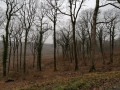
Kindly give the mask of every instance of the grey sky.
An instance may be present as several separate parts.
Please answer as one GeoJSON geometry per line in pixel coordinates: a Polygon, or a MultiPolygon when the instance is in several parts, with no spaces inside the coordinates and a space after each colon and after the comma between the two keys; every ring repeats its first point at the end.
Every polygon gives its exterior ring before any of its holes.
{"type": "MultiPolygon", "coordinates": [[[[82,9],[94,8],[95,6],[95,0],[86,0],[85,5],[86,6],[82,9]]],[[[46,41],[46,43],[52,43],[53,42],[52,37],[51,35],[46,41]]],[[[68,20],[68,16],[64,16],[65,20],[64,18],[65,22],[67,17],[68,20]]]]}
{"type": "MultiPolygon", "coordinates": [[[[95,4],[96,0],[86,0],[85,5],[85,7],[81,9],[85,10],[84,9],[94,8],[95,6],[95,4]]],[[[6,6],[6,4],[0,1],[0,8],[1,6],[4,10],[6,6]]],[[[52,43],[52,36],[50,36],[46,41],[46,43],[52,43]]],[[[108,9],[112,7],[110,6],[106,7],[103,9],[108,9]]],[[[100,1],[104,1],[106,0],[102,0],[100,1]]],[[[65,18],[67,18],[66,16],[65,18]]]]}

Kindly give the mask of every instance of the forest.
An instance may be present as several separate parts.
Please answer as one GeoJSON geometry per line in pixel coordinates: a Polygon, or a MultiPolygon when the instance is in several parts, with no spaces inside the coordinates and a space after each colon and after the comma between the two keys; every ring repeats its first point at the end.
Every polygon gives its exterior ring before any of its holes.
{"type": "Polygon", "coordinates": [[[0,0],[0,90],[120,90],[120,25],[120,0],[0,0]]]}

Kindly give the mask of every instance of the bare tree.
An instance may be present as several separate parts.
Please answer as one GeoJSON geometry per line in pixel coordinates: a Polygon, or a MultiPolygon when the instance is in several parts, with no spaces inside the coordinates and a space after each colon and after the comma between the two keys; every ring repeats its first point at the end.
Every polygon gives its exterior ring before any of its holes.
{"type": "MultiPolygon", "coordinates": [[[[18,36],[18,33],[19,31],[17,25],[15,26],[13,25],[12,29],[13,30],[11,35],[13,40],[14,40],[12,41],[13,43],[12,43],[13,45],[12,45],[13,46],[13,50],[12,51],[13,51],[13,69],[15,69],[15,63],[17,59],[17,70],[18,70],[18,38],[17,37],[18,36]],[[16,51],[17,51],[17,52],[16,51]],[[17,57],[16,57],[17,56],[17,57]]],[[[14,21],[15,22],[15,21],[14,21]]],[[[14,23],[13,24],[14,24],[14,23]]]]}
{"type": "Polygon", "coordinates": [[[37,45],[38,37],[36,33],[33,33],[36,31],[32,32],[31,38],[28,40],[30,40],[29,43],[29,47],[33,56],[33,65],[32,65],[34,69],[35,65],[35,63],[37,51],[37,45]]]}
{"type": "Polygon", "coordinates": [[[99,0],[96,0],[96,5],[94,10],[93,19],[93,25],[92,23],[93,27],[92,25],[91,39],[91,61],[90,70],[89,71],[91,72],[95,70],[94,62],[95,58],[95,53],[96,39],[96,26],[97,22],[95,21],[97,21],[97,17],[99,9],[99,0]]]}
{"type": "Polygon", "coordinates": [[[24,31],[25,35],[24,48],[24,64],[23,62],[24,74],[26,71],[26,51],[27,47],[28,35],[31,28],[35,19],[36,7],[36,1],[34,0],[27,0],[29,1],[24,1],[25,4],[23,8],[21,9],[20,14],[21,15],[20,20],[23,25],[22,24],[24,31]]]}
{"type": "Polygon", "coordinates": [[[100,49],[102,57],[103,64],[105,64],[104,57],[103,44],[103,27],[99,27],[98,33],[97,33],[100,45],[100,49]]]}
{"type": "Polygon", "coordinates": [[[12,38],[13,26],[13,22],[10,29],[9,38],[9,51],[8,64],[8,74],[10,70],[11,57],[12,51],[12,38]]]}
{"type": "Polygon", "coordinates": [[[47,13],[48,18],[53,22],[53,27],[54,33],[53,35],[54,39],[54,71],[58,70],[57,69],[56,64],[56,27],[57,21],[58,9],[57,10],[58,5],[57,0],[52,0],[54,1],[48,0],[47,1],[49,5],[47,6],[51,9],[49,9],[49,13],[47,13]]]}
{"type": "Polygon", "coordinates": [[[4,48],[3,57],[3,76],[6,76],[6,64],[8,53],[8,49],[9,35],[9,28],[10,22],[13,16],[20,10],[22,6],[21,7],[18,3],[18,0],[5,0],[6,7],[7,5],[5,16],[6,14],[6,20],[5,31],[5,35],[3,35],[3,44],[4,48]]]}
{"type": "Polygon", "coordinates": [[[105,11],[105,16],[104,17],[106,21],[110,19],[110,22],[108,23],[106,23],[106,28],[108,31],[110,39],[110,63],[113,63],[114,47],[114,41],[115,35],[116,37],[115,31],[117,27],[116,27],[118,22],[119,14],[117,12],[113,14],[111,11],[107,11],[106,13],[105,11]],[[111,14],[111,16],[108,15],[111,14]]]}
{"type": "Polygon", "coordinates": [[[41,2],[40,3],[40,7],[38,9],[39,14],[38,14],[36,18],[37,18],[36,22],[35,22],[37,33],[38,31],[37,38],[38,36],[37,47],[37,59],[39,71],[43,70],[42,69],[41,64],[42,52],[42,48],[44,43],[46,39],[49,35],[46,37],[44,37],[44,35],[50,28],[47,21],[46,19],[45,21],[46,17],[47,9],[43,8],[45,7],[45,4],[41,2]]]}
{"type": "Polygon", "coordinates": [[[86,65],[85,52],[85,46],[87,35],[87,29],[88,29],[86,25],[87,22],[84,22],[84,19],[83,21],[81,20],[77,22],[79,24],[76,25],[78,29],[77,31],[78,37],[79,35],[80,42],[82,45],[82,55],[83,63],[86,67],[87,63],[86,65]]]}
{"type": "MultiPolygon", "coordinates": [[[[109,4],[114,6],[114,5],[110,3],[103,5],[100,6],[99,4],[99,0],[96,0],[96,4],[93,15],[93,22],[92,26],[91,39],[91,61],[90,70],[89,71],[91,72],[95,70],[95,64],[94,66],[95,56],[95,52],[96,38],[96,25],[102,23],[109,23],[110,21],[104,22],[97,22],[98,12],[99,14],[99,8],[109,5],[109,4]]],[[[111,20],[112,22],[114,19],[114,18],[111,20]]]]}
{"type": "Polygon", "coordinates": [[[64,12],[62,12],[58,7],[58,9],[61,13],[65,15],[70,16],[71,20],[72,27],[73,37],[73,44],[74,52],[75,66],[75,70],[79,69],[78,68],[78,60],[77,56],[76,43],[76,38],[75,34],[76,28],[75,30],[76,24],[76,23],[79,12],[80,11],[82,6],[85,1],[86,0],[68,0],[69,6],[69,12],[71,13],[68,14],[64,12]],[[77,7],[78,4],[78,9],[77,7]]]}
{"type": "Polygon", "coordinates": [[[92,28],[93,24],[92,26],[93,22],[92,24],[93,19],[92,21],[93,13],[93,9],[89,9],[84,11],[81,13],[81,18],[80,18],[84,24],[84,27],[87,32],[86,41],[87,42],[86,45],[87,49],[87,53],[89,57],[88,57],[90,60],[91,56],[91,34],[92,28]]]}
{"type": "Polygon", "coordinates": [[[98,25],[97,26],[97,34],[99,42],[101,55],[102,55],[102,63],[105,64],[104,55],[105,57],[104,53],[105,55],[104,50],[104,43],[103,45],[104,41],[104,40],[107,35],[107,31],[104,30],[106,30],[105,25],[106,24],[100,24],[98,25]]]}
{"type": "Polygon", "coordinates": [[[66,60],[70,61],[68,60],[70,60],[71,63],[73,58],[71,58],[71,54],[72,54],[70,46],[71,46],[72,42],[71,38],[72,40],[72,35],[71,34],[72,32],[69,25],[68,28],[68,29],[64,27],[62,30],[59,31],[61,32],[57,32],[57,44],[59,44],[61,46],[62,50],[63,59],[66,60]]]}
{"type": "Polygon", "coordinates": [[[23,47],[22,49],[23,44],[22,46],[22,41],[23,35],[22,37],[23,33],[23,30],[21,24],[22,23],[19,23],[18,30],[19,30],[18,35],[19,45],[20,49],[19,47],[20,51],[19,55],[20,57],[19,56],[20,62],[20,70],[22,66],[22,55],[23,47]]]}

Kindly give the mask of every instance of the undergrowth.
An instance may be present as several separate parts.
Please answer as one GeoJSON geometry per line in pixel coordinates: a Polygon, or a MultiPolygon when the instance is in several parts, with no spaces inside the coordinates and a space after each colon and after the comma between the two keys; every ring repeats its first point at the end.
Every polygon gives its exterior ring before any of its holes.
{"type": "Polygon", "coordinates": [[[98,73],[90,73],[79,76],[67,78],[59,78],[55,80],[47,82],[45,82],[41,84],[33,84],[30,86],[26,88],[24,87],[21,89],[28,90],[83,90],[81,89],[86,90],[88,90],[94,87],[99,87],[106,84],[105,88],[106,86],[106,88],[111,86],[119,82],[120,80],[120,71],[111,71],[113,72],[98,73]]]}

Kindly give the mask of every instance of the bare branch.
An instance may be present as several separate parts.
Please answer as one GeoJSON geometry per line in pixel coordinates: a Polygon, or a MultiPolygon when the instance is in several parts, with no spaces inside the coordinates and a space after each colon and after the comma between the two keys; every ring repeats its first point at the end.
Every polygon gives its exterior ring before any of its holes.
{"type": "Polygon", "coordinates": [[[116,8],[120,9],[120,7],[116,6],[115,3],[107,3],[107,4],[99,6],[99,8],[104,7],[110,5],[114,6],[116,8]]]}

